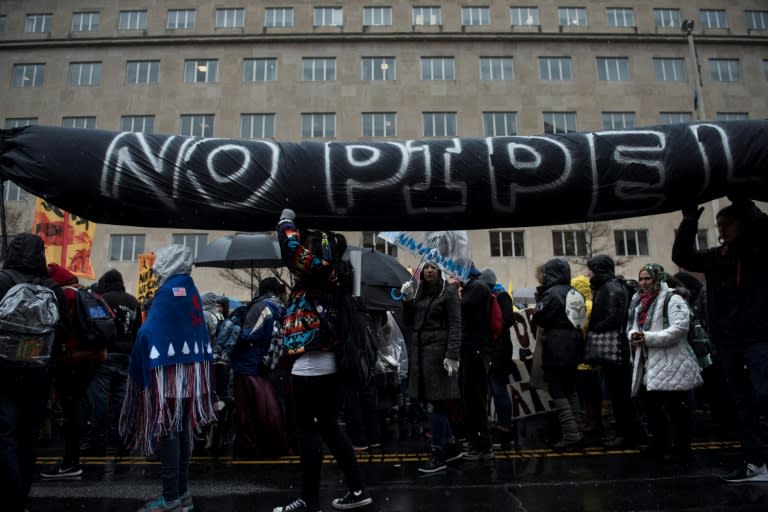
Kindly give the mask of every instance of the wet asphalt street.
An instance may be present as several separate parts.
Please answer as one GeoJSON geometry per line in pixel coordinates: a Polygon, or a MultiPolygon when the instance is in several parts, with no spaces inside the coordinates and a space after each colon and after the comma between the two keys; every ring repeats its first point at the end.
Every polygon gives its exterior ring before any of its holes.
{"type": "MultiPolygon", "coordinates": [[[[638,450],[610,451],[594,446],[579,452],[555,453],[530,438],[517,449],[497,451],[494,461],[455,463],[445,472],[423,477],[416,469],[427,457],[423,441],[388,441],[379,452],[361,454],[358,458],[375,503],[361,510],[389,512],[434,511],[442,512],[475,511],[565,512],[594,511],[768,511],[768,484],[724,484],[717,475],[740,463],[739,443],[731,441],[709,441],[704,434],[694,445],[694,458],[691,467],[650,461],[638,450]]],[[[286,504],[296,497],[299,466],[296,456],[274,459],[244,460],[231,458],[193,457],[191,484],[196,512],[243,511],[271,511],[274,506],[286,504]]],[[[83,457],[85,474],[80,481],[36,482],[31,493],[30,511],[133,512],[160,492],[159,465],[143,458],[83,457]]],[[[345,494],[339,471],[328,456],[323,468],[321,495],[326,512],[332,510],[330,500],[345,494]]],[[[42,450],[38,463],[41,468],[56,462],[58,450],[55,444],[42,450]]]]}

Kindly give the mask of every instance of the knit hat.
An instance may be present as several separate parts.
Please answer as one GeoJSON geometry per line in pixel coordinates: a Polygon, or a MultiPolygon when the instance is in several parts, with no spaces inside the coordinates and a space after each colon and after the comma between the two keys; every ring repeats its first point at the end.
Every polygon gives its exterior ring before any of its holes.
{"type": "Polygon", "coordinates": [[[48,276],[58,284],[63,286],[70,285],[74,285],[79,283],[78,278],[71,272],[67,269],[55,263],[48,263],[48,276]]]}
{"type": "Polygon", "coordinates": [[[489,267],[485,267],[480,273],[479,280],[485,283],[491,287],[495,286],[497,282],[497,276],[495,272],[489,267]]]}

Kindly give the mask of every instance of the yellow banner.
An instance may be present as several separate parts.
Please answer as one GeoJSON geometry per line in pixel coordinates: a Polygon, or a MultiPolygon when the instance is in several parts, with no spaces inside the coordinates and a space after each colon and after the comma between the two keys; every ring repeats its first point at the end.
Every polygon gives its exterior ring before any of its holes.
{"type": "Polygon", "coordinates": [[[138,281],[136,297],[140,304],[143,304],[154,296],[158,288],[157,278],[152,269],[155,259],[155,253],[143,253],[137,255],[138,263],[139,267],[138,272],[138,281]]]}
{"type": "Polygon", "coordinates": [[[91,260],[91,252],[95,231],[95,223],[64,211],[46,202],[40,198],[36,198],[32,232],[42,238],[45,244],[45,255],[48,263],[56,263],[65,268],[77,276],[89,279],[96,279],[91,260]]]}

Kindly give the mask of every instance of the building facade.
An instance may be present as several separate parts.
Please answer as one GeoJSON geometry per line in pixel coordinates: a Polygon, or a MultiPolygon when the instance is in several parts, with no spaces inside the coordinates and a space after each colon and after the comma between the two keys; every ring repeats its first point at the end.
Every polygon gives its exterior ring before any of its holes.
{"type": "MultiPolygon", "coordinates": [[[[307,139],[372,140],[525,135],[626,128],[702,120],[765,119],[768,115],[768,5],[764,0],[630,1],[440,1],[374,0],[362,3],[314,1],[167,1],[157,0],[66,2],[48,0],[0,1],[0,117],[5,128],[34,124],[231,138],[263,138],[289,142],[307,139]]],[[[584,272],[583,257],[602,252],[617,257],[619,273],[634,277],[642,265],[653,260],[675,271],[669,256],[679,213],[599,223],[549,227],[510,227],[470,232],[476,265],[493,267],[506,287],[534,288],[536,267],[551,257],[562,256],[572,261],[574,273],[584,272]]],[[[97,275],[113,267],[124,273],[129,288],[136,286],[136,255],[176,241],[198,248],[227,233],[99,225],[91,254],[97,275]]],[[[6,184],[7,209],[17,212],[18,230],[30,229],[32,202],[13,184],[6,184]]],[[[197,269],[200,288],[245,298],[248,290],[232,288],[214,269],[197,269]]],[[[717,244],[714,214],[727,200],[710,202],[702,221],[701,246],[717,244]]],[[[384,243],[373,233],[346,233],[352,244],[384,243]]],[[[399,256],[406,265],[415,261],[401,252],[399,256]]]]}

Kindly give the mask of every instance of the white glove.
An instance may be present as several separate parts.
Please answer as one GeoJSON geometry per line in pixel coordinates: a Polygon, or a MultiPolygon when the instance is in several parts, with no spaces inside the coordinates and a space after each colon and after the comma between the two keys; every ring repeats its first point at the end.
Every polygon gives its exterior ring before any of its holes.
{"type": "Polygon", "coordinates": [[[459,361],[445,358],[443,362],[443,366],[447,373],[450,378],[454,373],[458,373],[459,365],[459,361]]]}
{"type": "Polygon", "coordinates": [[[295,213],[292,209],[286,208],[281,212],[279,224],[280,223],[284,221],[289,221],[289,222],[294,220],[296,215],[295,213]]]}
{"type": "Polygon", "coordinates": [[[400,292],[404,300],[412,300],[415,296],[415,292],[413,280],[409,280],[402,284],[400,292]]]}

